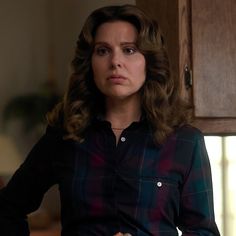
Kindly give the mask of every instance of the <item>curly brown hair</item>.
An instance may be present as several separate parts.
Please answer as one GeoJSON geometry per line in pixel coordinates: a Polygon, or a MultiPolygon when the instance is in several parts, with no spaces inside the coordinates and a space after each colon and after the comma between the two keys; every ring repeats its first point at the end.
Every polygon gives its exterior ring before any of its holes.
{"type": "Polygon", "coordinates": [[[75,56],[71,63],[72,67],[72,73],[69,80],[69,85],[62,101],[47,116],[49,125],[58,126],[64,129],[65,133],[64,138],[82,141],[86,130],[93,119],[97,114],[105,111],[104,102],[104,97],[97,88],[93,80],[93,72],[91,68],[91,58],[94,47],[94,38],[98,27],[103,23],[121,20],[128,22],[134,25],[138,32],[137,43],[137,47],[144,56],[146,61],[146,80],[141,90],[141,96],[142,108],[153,130],[154,138],[157,143],[162,143],[173,130],[178,127],[188,123],[191,117],[191,107],[181,99],[179,91],[179,82],[171,76],[170,65],[160,28],[156,22],[134,5],[123,5],[121,6],[110,6],[97,9],[88,17],[82,29],[77,42],[75,56]]]}

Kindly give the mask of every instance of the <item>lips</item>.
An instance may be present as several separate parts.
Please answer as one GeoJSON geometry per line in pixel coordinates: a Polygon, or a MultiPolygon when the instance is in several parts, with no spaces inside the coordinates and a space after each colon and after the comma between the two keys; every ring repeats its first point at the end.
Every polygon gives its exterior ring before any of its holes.
{"type": "Polygon", "coordinates": [[[110,81],[114,83],[119,84],[125,81],[127,79],[123,76],[119,75],[111,75],[113,76],[109,76],[108,79],[110,81]]]}

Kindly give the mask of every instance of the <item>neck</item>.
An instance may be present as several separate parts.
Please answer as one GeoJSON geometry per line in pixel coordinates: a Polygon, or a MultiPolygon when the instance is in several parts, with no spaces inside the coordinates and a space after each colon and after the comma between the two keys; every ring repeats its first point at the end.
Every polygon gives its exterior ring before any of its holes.
{"type": "Polygon", "coordinates": [[[129,126],[132,122],[139,121],[141,116],[141,108],[140,103],[139,101],[125,102],[116,102],[109,101],[107,104],[106,108],[106,113],[105,117],[107,121],[109,121],[112,125],[113,130],[122,130],[129,126]]]}

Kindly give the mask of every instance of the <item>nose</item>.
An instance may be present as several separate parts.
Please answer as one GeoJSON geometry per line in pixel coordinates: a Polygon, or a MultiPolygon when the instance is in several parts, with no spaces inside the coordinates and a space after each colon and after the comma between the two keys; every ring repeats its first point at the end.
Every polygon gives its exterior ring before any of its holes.
{"type": "Polygon", "coordinates": [[[114,51],[111,56],[111,68],[114,69],[122,67],[122,56],[120,52],[116,51],[114,51]]]}

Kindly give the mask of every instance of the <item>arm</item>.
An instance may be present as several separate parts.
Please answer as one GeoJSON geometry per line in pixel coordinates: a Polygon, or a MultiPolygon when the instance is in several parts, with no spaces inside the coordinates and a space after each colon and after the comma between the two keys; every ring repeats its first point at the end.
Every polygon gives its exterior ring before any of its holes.
{"type": "Polygon", "coordinates": [[[55,154],[56,146],[56,140],[48,130],[47,132],[34,147],[29,154],[24,162],[15,173],[5,188],[1,189],[0,194],[0,235],[23,236],[28,236],[29,232],[27,220],[27,214],[36,210],[39,206],[42,200],[44,194],[55,182],[52,169],[52,158],[55,154]]]}
{"type": "Polygon", "coordinates": [[[213,198],[212,181],[210,165],[208,155],[206,150],[203,136],[201,134],[197,137],[196,141],[192,156],[192,163],[188,173],[186,177],[182,192],[180,207],[180,218],[179,227],[183,234],[183,236],[195,236],[199,235],[206,236],[218,236],[220,235],[217,228],[214,217],[213,198]]]}

